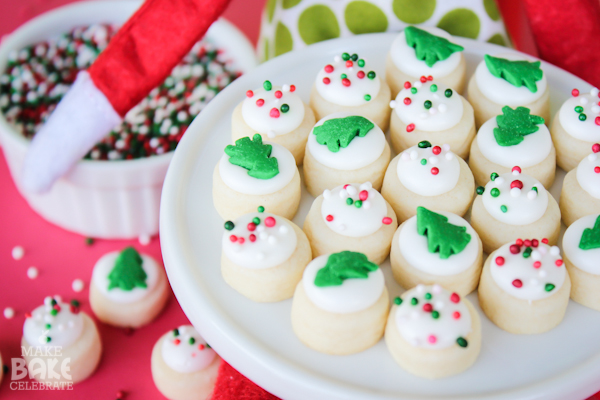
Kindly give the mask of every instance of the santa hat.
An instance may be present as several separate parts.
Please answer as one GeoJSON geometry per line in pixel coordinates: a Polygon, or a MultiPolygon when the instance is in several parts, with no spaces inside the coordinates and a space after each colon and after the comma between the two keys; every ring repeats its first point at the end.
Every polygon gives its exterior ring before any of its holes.
{"type": "Polygon", "coordinates": [[[226,8],[229,0],[147,0],[133,16],[122,27],[88,71],[82,71],[43,127],[34,137],[25,159],[22,186],[30,192],[43,192],[49,189],[55,181],[66,173],[100,140],[121,122],[126,113],[137,104],[154,88],[161,84],[197,41],[202,38],[210,26],[226,8]]]}

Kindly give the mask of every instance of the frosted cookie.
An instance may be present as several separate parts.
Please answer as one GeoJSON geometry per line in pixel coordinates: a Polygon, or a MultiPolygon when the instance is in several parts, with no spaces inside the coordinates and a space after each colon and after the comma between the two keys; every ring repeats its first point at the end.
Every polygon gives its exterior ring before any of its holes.
{"type": "Polygon", "coordinates": [[[457,215],[441,211],[434,212],[423,207],[418,207],[417,214],[400,225],[393,238],[390,260],[394,277],[401,286],[410,288],[420,284],[429,284],[438,283],[449,290],[454,291],[464,296],[470,293],[477,287],[483,262],[482,244],[476,232],[467,221],[457,215]]]}
{"type": "Polygon", "coordinates": [[[530,110],[524,107],[513,108],[506,106],[501,109],[503,114],[492,118],[483,124],[471,146],[469,164],[478,185],[486,185],[492,172],[502,173],[509,172],[514,165],[519,165],[523,172],[535,178],[545,187],[550,188],[555,178],[556,162],[556,154],[550,133],[542,117],[530,114],[530,110]]]}
{"type": "Polygon", "coordinates": [[[360,352],[376,344],[383,335],[389,306],[388,294],[381,269],[375,264],[369,261],[364,254],[347,251],[316,257],[306,268],[301,282],[297,285],[293,300],[291,314],[293,331],[306,346],[323,353],[337,355],[345,355],[360,352]]]}
{"type": "Polygon", "coordinates": [[[520,167],[514,167],[511,172],[500,175],[492,173],[491,179],[484,188],[480,187],[472,208],[471,223],[481,238],[484,252],[489,254],[504,244],[523,237],[546,237],[551,245],[557,244],[560,228],[561,214],[557,202],[539,181],[526,174],[521,174],[520,167]]]}
{"type": "Polygon", "coordinates": [[[452,42],[452,36],[443,30],[435,27],[425,27],[419,28],[410,25],[400,33],[393,42],[386,61],[386,80],[390,87],[393,98],[402,90],[405,82],[418,80],[422,76],[433,76],[437,82],[442,83],[452,88],[459,93],[462,93],[465,84],[466,64],[463,52],[464,48],[452,42]]]}
{"type": "Polygon", "coordinates": [[[299,206],[301,191],[301,181],[294,157],[285,147],[272,143],[263,143],[261,134],[255,134],[253,138],[245,137],[237,140],[234,145],[228,145],[213,172],[213,203],[220,216],[226,220],[234,219],[242,215],[255,210],[262,205],[273,213],[289,219],[293,218],[299,206]]]}
{"type": "Polygon", "coordinates": [[[73,306],[63,302],[59,296],[45,297],[44,304],[36,308],[31,314],[26,314],[27,318],[24,324],[21,345],[30,376],[39,381],[47,384],[60,383],[76,383],[84,380],[93,374],[100,360],[102,352],[102,345],[96,325],[90,317],[73,306]],[[46,366],[54,365],[54,373],[46,373],[46,368],[40,368],[40,359],[46,366]]]}
{"type": "Polygon", "coordinates": [[[306,143],[309,133],[315,123],[314,113],[310,107],[304,103],[295,91],[295,85],[273,86],[270,81],[264,81],[263,88],[256,90],[247,90],[245,99],[235,108],[232,115],[232,138],[234,142],[243,137],[251,137],[256,133],[260,133],[263,139],[283,146],[293,154],[297,164],[302,164],[306,143]]]}
{"type": "Polygon", "coordinates": [[[563,260],[568,270],[572,285],[570,297],[575,301],[587,307],[600,311],[600,215],[595,214],[583,217],[571,224],[564,234],[562,245],[564,255],[563,260]]]}
{"type": "Polygon", "coordinates": [[[580,162],[576,169],[570,171],[564,178],[560,199],[560,208],[565,225],[570,226],[573,222],[586,215],[600,213],[600,144],[596,143],[592,147],[593,152],[583,159],[580,162]]]}
{"type": "Polygon", "coordinates": [[[167,398],[171,400],[206,400],[211,397],[217,377],[219,367],[221,362],[220,358],[191,325],[183,325],[164,334],[153,347],[151,359],[151,368],[153,380],[159,391],[167,398]]]}
{"type": "Polygon", "coordinates": [[[482,310],[492,322],[504,330],[516,334],[534,334],[546,332],[554,328],[562,321],[568,304],[571,287],[570,279],[560,255],[560,249],[556,246],[549,246],[544,238],[541,242],[536,239],[528,240],[518,239],[502,246],[488,256],[484,266],[478,290],[479,303],[482,310]]]}
{"type": "Polygon", "coordinates": [[[596,143],[600,142],[600,96],[598,88],[593,88],[589,94],[580,94],[578,89],[572,89],[572,97],[565,101],[557,113],[554,117],[550,130],[556,148],[557,156],[557,164],[564,170],[568,172],[575,168],[582,159],[588,155],[590,146],[596,143]]]}
{"type": "Polygon", "coordinates": [[[390,111],[387,106],[391,98],[390,90],[386,82],[374,71],[367,68],[365,60],[354,54],[344,53],[340,56],[335,56],[333,62],[321,69],[318,73],[310,95],[310,105],[315,113],[316,119],[320,120],[328,115],[339,112],[346,112],[357,115],[361,115],[370,119],[385,132],[388,128],[390,111]]]}
{"type": "Polygon", "coordinates": [[[550,121],[549,90],[545,74],[540,67],[540,61],[530,62],[525,56],[514,53],[506,53],[495,56],[485,55],[483,60],[478,66],[468,85],[468,98],[475,111],[475,121],[478,128],[490,119],[502,113],[502,107],[507,105],[514,108],[520,106],[530,108],[531,114],[541,116],[547,123],[550,121]]]}
{"type": "Polygon", "coordinates": [[[476,360],[479,354],[481,345],[481,323],[479,315],[469,300],[438,285],[428,286],[420,285],[403,293],[401,297],[396,297],[388,318],[385,334],[385,340],[388,348],[394,359],[402,368],[415,375],[430,379],[436,379],[458,374],[469,368],[476,360]]]}
{"type": "Polygon", "coordinates": [[[473,110],[472,106],[458,93],[446,85],[423,76],[413,83],[406,81],[403,88],[398,94],[395,100],[389,103],[393,110],[390,125],[390,138],[395,152],[399,153],[425,140],[434,143],[448,143],[456,155],[464,159],[468,157],[471,143],[476,134],[473,110]]]}
{"type": "Polygon", "coordinates": [[[292,297],[297,284],[301,279],[305,267],[312,260],[310,244],[305,234],[297,225],[283,217],[265,212],[261,205],[257,212],[247,213],[232,221],[227,221],[222,239],[221,272],[225,281],[238,292],[254,301],[261,302],[275,302],[292,297]]]}
{"type": "Polygon", "coordinates": [[[315,199],[304,222],[303,229],[306,234],[311,245],[313,257],[338,252],[349,249],[365,254],[369,260],[376,264],[381,264],[387,257],[390,251],[391,239],[397,227],[396,217],[391,207],[379,192],[372,188],[370,181],[362,184],[346,184],[324,192],[315,199]]]}
{"type": "Polygon", "coordinates": [[[392,160],[386,172],[382,189],[382,195],[390,203],[400,223],[415,215],[418,206],[449,212],[463,216],[471,205],[475,191],[474,178],[465,161],[451,152],[449,145],[433,146],[427,141],[423,141],[416,145],[404,151],[392,160]]]}
{"type": "Polygon", "coordinates": [[[340,112],[328,116],[319,121],[310,133],[307,144],[304,161],[304,180],[308,191],[313,197],[317,197],[326,189],[331,189],[349,182],[371,182],[375,190],[380,190],[385,172],[390,160],[391,150],[385,138],[384,132],[371,120],[362,116],[346,112],[340,112]]]}
{"type": "Polygon", "coordinates": [[[90,305],[94,313],[99,320],[107,324],[119,327],[130,327],[137,328],[147,324],[154,320],[162,310],[169,297],[169,285],[163,268],[153,257],[139,253],[132,247],[128,247],[121,251],[110,252],[99,259],[93,269],[89,295],[90,305]]]}

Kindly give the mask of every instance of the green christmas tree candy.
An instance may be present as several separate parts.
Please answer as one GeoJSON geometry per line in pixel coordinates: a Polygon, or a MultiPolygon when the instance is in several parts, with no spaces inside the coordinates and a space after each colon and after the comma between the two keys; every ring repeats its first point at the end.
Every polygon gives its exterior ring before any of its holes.
{"type": "Polygon", "coordinates": [[[417,207],[417,230],[419,234],[427,237],[429,252],[434,253],[438,252],[441,259],[448,259],[451,255],[461,253],[466,247],[471,239],[471,235],[466,232],[466,227],[450,224],[447,217],[433,212],[423,207],[417,207]]]}
{"type": "Polygon", "coordinates": [[[316,139],[319,144],[326,145],[331,152],[338,152],[341,147],[345,149],[356,136],[363,137],[376,125],[362,116],[350,116],[343,118],[338,118],[326,120],[323,124],[314,128],[312,132],[316,135],[316,139]]]}
{"type": "Polygon", "coordinates": [[[532,62],[519,60],[517,61],[513,61],[501,58],[497,58],[486,54],[484,57],[485,62],[488,69],[493,76],[506,80],[511,84],[516,87],[526,86],[533,93],[537,92],[537,87],[536,82],[542,79],[543,75],[543,71],[540,68],[540,61],[532,62]]]}
{"type": "Polygon", "coordinates": [[[431,68],[436,62],[445,60],[455,52],[459,52],[465,49],[461,46],[453,43],[442,37],[436,36],[426,31],[413,26],[409,26],[404,30],[407,44],[415,49],[415,53],[418,60],[424,61],[431,68]]]}
{"type": "Polygon", "coordinates": [[[142,267],[143,261],[139,253],[132,247],[126,247],[118,256],[113,267],[108,276],[109,283],[108,290],[116,288],[126,291],[130,291],[137,287],[145,289],[147,286],[146,281],[147,275],[142,267]]]}
{"type": "Polygon", "coordinates": [[[252,139],[245,137],[237,140],[234,145],[229,145],[225,148],[225,152],[229,157],[229,163],[239,166],[248,170],[248,175],[258,179],[271,179],[279,173],[278,162],[275,157],[270,157],[272,150],[272,146],[268,144],[263,144],[261,134],[255,134],[252,139]]]}
{"type": "Polygon", "coordinates": [[[593,228],[587,228],[584,230],[580,240],[579,247],[580,249],[585,250],[600,249],[600,215],[596,220],[593,228]]]}
{"type": "Polygon", "coordinates": [[[357,252],[345,251],[341,251],[343,252],[331,254],[328,258],[326,265],[317,272],[314,283],[318,287],[337,286],[342,285],[343,281],[347,279],[367,279],[369,272],[377,270],[378,266],[367,259],[366,255],[357,252]]]}
{"type": "Polygon", "coordinates": [[[544,123],[544,119],[539,116],[530,114],[530,109],[523,107],[519,107],[513,109],[505,105],[502,109],[503,115],[497,115],[496,120],[498,127],[493,129],[494,136],[497,143],[501,146],[511,146],[519,144],[524,140],[524,136],[537,132],[539,129],[538,125],[544,123]]]}

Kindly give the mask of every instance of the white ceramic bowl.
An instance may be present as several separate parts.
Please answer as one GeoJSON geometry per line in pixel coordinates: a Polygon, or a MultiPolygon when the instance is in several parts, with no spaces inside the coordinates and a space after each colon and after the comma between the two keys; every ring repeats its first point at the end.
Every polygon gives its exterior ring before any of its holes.
{"type": "MultiPolygon", "coordinates": [[[[34,210],[47,220],[63,228],[89,237],[113,239],[135,238],[144,235],[155,235],[158,231],[159,205],[163,181],[173,152],[147,158],[122,161],[81,161],[46,194],[39,195],[26,192],[20,185],[23,161],[30,141],[12,127],[0,112],[0,141],[12,176],[20,192],[34,210]]],[[[65,6],[44,14],[23,25],[0,44],[0,71],[6,68],[9,52],[68,31],[77,26],[99,23],[124,23],[142,3],[138,1],[88,1],[65,6]]],[[[252,45],[238,29],[226,20],[221,19],[212,25],[207,34],[208,38],[232,57],[234,66],[243,73],[255,67],[256,61],[252,45]]]]}

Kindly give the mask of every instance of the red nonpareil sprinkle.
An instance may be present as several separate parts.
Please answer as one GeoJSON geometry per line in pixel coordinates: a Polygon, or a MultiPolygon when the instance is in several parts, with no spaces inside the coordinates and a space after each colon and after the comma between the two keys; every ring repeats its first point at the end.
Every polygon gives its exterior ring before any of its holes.
{"type": "Polygon", "coordinates": [[[180,339],[176,339],[172,342],[176,345],[179,345],[181,343],[180,339]]]}
{"type": "Polygon", "coordinates": [[[504,257],[500,256],[499,256],[497,257],[496,257],[495,261],[498,266],[500,266],[504,265],[505,261],[504,257]]]}
{"type": "Polygon", "coordinates": [[[382,223],[386,225],[390,225],[393,221],[390,217],[385,217],[382,219],[382,223]]]}
{"type": "Polygon", "coordinates": [[[523,244],[523,240],[519,238],[514,242],[519,246],[522,246],[523,244]]]}
{"type": "Polygon", "coordinates": [[[404,88],[406,89],[410,89],[411,87],[411,83],[408,81],[407,80],[404,84],[404,88]]]}
{"type": "Polygon", "coordinates": [[[249,237],[250,242],[255,242],[256,240],[256,236],[254,234],[250,234],[249,237]]]}
{"type": "Polygon", "coordinates": [[[458,303],[460,301],[460,297],[456,292],[452,293],[450,297],[450,301],[454,303],[458,303]]]}
{"type": "Polygon", "coordinates": [[[59,304],[55,304],[53,307],[53,309],[59,312],[61,311],[61,308],[59,304]]]}
{"type": "Polygon", "coordinates": [[[203,344],[199,344],[198,347],[198,349],[202,351],[203,350],[205,349],[205,345],[203,344]]]}
{"type": "Polygon", "coordinates": [[[270,117],[275,118],[279,118],[280,116],[280,111],[276,108],[272,108],[269,113],[270,117]]]}
{"type": "Polygon", "coordinates": [[[331,215],[327,215],[326,218],[327,221],[329,222],[333,221],[334,217],[331,215]]]}
{"type": "Polygon", "coordinates": [[[523,183],[519,180],[513,180],[510,185],[511,189],[514,188],[522,189],[523,187],[523,183]]]}
{"type": "Polygon", "coordinates": [[[600,174],[600,166],[596,166],[594,169],[595,173],[596,173],[600,174]]]}
{"type": "Polygon", "coordinates": [[[429,75],[427,78],[428,81],[432,81],[433,80],[433,76],[429,75]]]}
{"type": "Polygon", "coordinates": [[[256,101],[256,105],[259,107],[262,107],[264,105],[265,101],[263,99],[259,99],[256,101]]]}
{"type": "Polygon", "coordinates": [[[278,97],[278,99],[282,97],[283,93],[281,91],[277,90],[274,94],[277,99],[278,97]]]}
{"type": "Polygon", "coordinates": [[[334,71],[334,67],[331,65],[326,65],[324,68],[324,69],[326,73],[330,73],[334,71]]]}
{"type": "Polygon", "coordinates": [[[364,201],[368,199],[368,192],[369,191],[363,190],[359,192],[359,199],[362,201],[364,201]]]}
{"type": "Polygon", "coordinates": [[[520,167],[519,166],[515,166],[512,168],[512,172],[518,172],[520,174],[522,171],[520,167]]]}
{"type": "Polygon", "coordinates": [[[125,397],[125,392],[121,391],[117,391],[116,395],[116,399],[119,400],[123,400],[125,397]]]}
{"type": "Polygon", "coordinates": [[[558,267],[561,267],[563,264],[563,260],[561,259],[559,259],[555,261],[555,265],[558,267]]]}
{"type": "Polygon", "coordinates": [[[353,64],[352,60],[347,60],[345,64],[347,68],[348,67],[349,68],[353,66],[353,64]]]}
{"type": "Polygon", "coordinates": [[[290,89],[289,90],[290,92],[294,92],[296,89],[295,85],[290,85],[290,89]]]}
{"type": "Polygon", "coordinates": [[[264,220],[264,222],[267,227],[271,227],[275,226],[276,222],[275,218],[274,218],[270,216],[264,220]]]}
{"type": "Polygon", "coordinates": [[[238,239],[236,235],[231,235],[230,237],[230,241],[235,243],[237,240],[238,239]]]}
{"type": "Polygon", "coordinates": [[[405,97],[407,98],[404,98],[403,103],[404,101],[404,104],[408,106],[409,105],[412,103],[411,99],[409,97],[405,97]]]}
{"type": "Polygon", "coordinates": [[[520,246],[514,244],[510,246],[509,249],[512,255],[513,254],[519,254],[520,252],[520,246]]]}
{"type": "Polygon", "coordinates": [[[542,243],[546,244],[550,243],[549,242],[547,238],[543,238],[541,241],[542,243]]]}
{"type": "Polygon", "coordinates": [[[537,269],[539,269],[541,267],[541,263],[540,261],[536,261],[533,263],[533,267],[537,269]]]}
{"type": "Polygon", "coordinates": [[[579,90],[575,88],[574,88],[571,93],[573,97],[575,97],[579,96],[579,90]]]}
{"type": "Polygon", "coordinates": [[[238,241],[239,244],[243,244],[245,241],[246,240],[242,237],[240,237],[239,236],[238,241]]]}
{"type": "Polygon", "coordinates": [[[71,304],[70,307],[70,312],[74,314],[78,314],[80,310],[79,309],[79,308],[74,306],[74,305],[71,304]]]}
{"type": "Polygon", "coordinates": [[[32,313],[26,312],[25,314],[25,318],[31,318],[32,315],[30,314],[32,313]]]}
{"type": "Polygon", "coordinates": [[[527,239],[526,239],[523,241],[523,245],[526,247],[531,247],[532,244],[531,240],[527,239]]]}
{"type": "Polygon", "coordinates": [[[459,311],[454,311],[452,315],[454,319],[460,319],[461,315],[459,311]]]}
{"type": "Polygon", "coordinates": [[[343,189],[347,189],[348,186],[351,186],[349,184],[345,184],[343,187],[343,189]]]}
{"type": "Polygon", "coordinates": [[[433,306],[429,303],[425,303],[422,308],[423,308],[423,311],[428,312],[432,312],[433,310],[433,306]]]}
{"type": "Polygon", "coordinates": [[[436,343],[437,341],[437,339],[435,335],[430,335],[428,338],[428,342],[432,344],[436,343]]]}
{"type": "Polygon", "coordinates": [[[365,76],[365,75],[364,71],[361,70],[357,72],[357,76],[359,79],[363,79],[365,76]]]}
{"type": "Polygon", "coordinates": [[[256,228],[256,224],[255,224],[252,222],[251,222],[247,224],[247,227],[248,231],[254,231],[256,228]]]}
{"type": "Polygon", "coordinates": [[[327,85],[330,84],[331,81],[330,78],[326,77],[323,78],[323,83],[327,85]]]}
{"type": "Polygon", "coordinates": [[[406,130],[408,132],[412,132],[415,128],[415,124],[413,123],[407,125],[406,130]]]}
{"type": "Polygon", "coordinates": [[[537,248],[539,245],[539,241],[536,239],[532,239],[531,243],[532,247],[537,248]]]}
{"type": "Polygon", "coordinates": [[[513,279],[512,285],[517,288],[521,288],[523,285],[522,281],[519,279],[515,279],[514,281],[513,279]]]}
{"type": "Polygon", "coordinates": [[[342,84],[347,87],[349,87],[351,84],[350,80],[348,78],[344,78],[343,80],[342,78],[342,84]]]}
{"type": "Polygon", "coordinates": [[[432,149],[433,154],[438,155],[440,154],[442,150],[440,146],[434,146],[432,149]]]}
{"type": "Polygon", "coordinates": [[[246,95],[249,99],[250,98],[254,96],[254,94],[252,90],[248,90],[246,93],[246,95]]]}
{"type": "Polygon", "coordinates": [[[596,125],[600,125],[600,116],[597,116],[595,119],[595,123],[596,125]]]}
{"type": "Polygon", "coordinates": [[[440,174],[439,173],[439,168],[435,167],[434,166],[431,170],[431,174],[436,175],[440,174]]]}
{"type": "MultiPolygon", "coordinates": [[[[600,151],[600,144],[598,143],[596,143],[592,145],[592,151],[595,153],[599,153],[600,151]]],[[[600,123],[596,123],[599,125],[600,125],[600,123]]],[[[600,117],[597,117],[597,119],[600,118],[600,117]]]]}
{"type": "Polygon", "coordinates": [[[427,82],[427,77],[423,76],[420,77],[420,82],[423,83],[427,82]]]}

